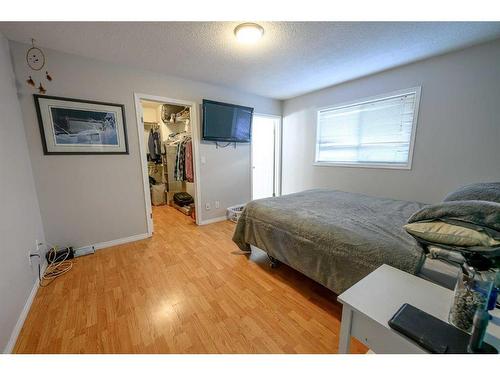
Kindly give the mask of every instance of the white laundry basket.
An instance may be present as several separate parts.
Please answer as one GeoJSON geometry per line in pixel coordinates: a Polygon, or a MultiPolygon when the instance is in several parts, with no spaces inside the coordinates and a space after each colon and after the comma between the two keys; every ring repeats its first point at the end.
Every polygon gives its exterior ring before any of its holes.
{"type": "Polygon", "coordinates": [[[228,220],[232,221],[236,223],[239,219],[244,208],[245,208],[245,204],[241,204],[243,205],[238,205],[230,207],[227,210],[227,216],[228,220]]]}
{"type": "Polygon", "coordinates": [[[162,184],[151,185],[151,201],[152,205],[157,206],[166,204],[165,191],[165,186],[166,185],[162,184]]]}

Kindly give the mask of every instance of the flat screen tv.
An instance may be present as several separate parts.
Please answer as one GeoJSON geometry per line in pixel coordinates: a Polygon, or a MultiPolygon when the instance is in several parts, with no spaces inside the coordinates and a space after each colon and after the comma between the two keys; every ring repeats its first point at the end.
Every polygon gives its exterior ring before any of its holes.
{"type": "Polygon", "coordinates": [[[236,142],[246,143],[251,141],[251,128],[253,113],[253,108],[207,100],[203,100],[203,114],[202,139],[207,141],[236,142]]]}

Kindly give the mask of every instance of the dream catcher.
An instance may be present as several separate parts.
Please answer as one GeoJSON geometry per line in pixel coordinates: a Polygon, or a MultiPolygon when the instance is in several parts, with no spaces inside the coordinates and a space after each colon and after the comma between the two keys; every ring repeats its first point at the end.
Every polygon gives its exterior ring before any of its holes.
{"type": "Polygon", "coordinates": [[[43,82],[46,81],[47,83],[52,81],[52,77],[46,69],[44,75],[43,73],[46,62],[45,55],[41,49],[35,46],[35,41],[36,40],[32,39],[32,46],[27,50],[26,57],[26,61],[28,66],[32,71],[27,80],[26,81],[28,85],[38,90],[39,94],[45,94],[47,90],[43,85],[43,82]],[[37,88],[37,78],[39,82],[37,88]]]}

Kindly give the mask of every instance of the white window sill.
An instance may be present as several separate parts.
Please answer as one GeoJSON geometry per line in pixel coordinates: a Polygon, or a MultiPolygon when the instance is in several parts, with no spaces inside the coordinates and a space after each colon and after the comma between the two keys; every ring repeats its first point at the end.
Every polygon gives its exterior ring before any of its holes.
{"type": "Polygon", "coordinates": [[[350,163],[328,162],[313,162],[313,166],[328,167],[355,167],[360,168],[383,169],[392,169],[407,170],[411,170],[411,164],[402,164],[380,163],[350,163]]]}

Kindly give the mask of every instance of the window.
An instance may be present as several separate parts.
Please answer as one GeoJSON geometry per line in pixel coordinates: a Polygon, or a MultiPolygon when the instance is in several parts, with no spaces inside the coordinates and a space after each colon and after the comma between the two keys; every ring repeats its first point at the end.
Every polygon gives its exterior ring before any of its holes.
{"type": "Polygon", "coordinates": [[[337,165],[410,169],[420,94],[420,87],[418,87],[339,106],[318,110],[318,116],[315,165],[337,165]]]}

